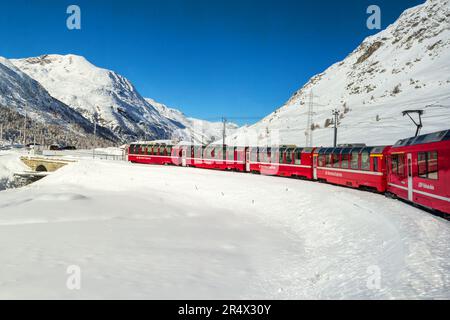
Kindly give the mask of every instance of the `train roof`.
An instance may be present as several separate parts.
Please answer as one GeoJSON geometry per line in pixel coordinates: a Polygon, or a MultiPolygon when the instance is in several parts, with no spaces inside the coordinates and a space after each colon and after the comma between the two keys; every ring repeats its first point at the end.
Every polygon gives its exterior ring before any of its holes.
{"type": "Polygon", "coordinates": [[[394,144],[393,148],[399,147],[410,146],[414,145],[430,143],[443,141],[450,140],[450,129],[448,130],[447,130],[426,134],[415,137],[412,137],[404,139],[402,139],[398,141],[394,144]]]}
{"type": "Polygon", "coordinates": [[[359,147],[335,147],[337,148],[331,147],[323,147],[316,150],[316,153],[321,154],[350,154],[354,152],[358,152],[360,153],[364,152],[368,152],[371,154],[380,154],[389,146],[361,146],[359,147]]]}

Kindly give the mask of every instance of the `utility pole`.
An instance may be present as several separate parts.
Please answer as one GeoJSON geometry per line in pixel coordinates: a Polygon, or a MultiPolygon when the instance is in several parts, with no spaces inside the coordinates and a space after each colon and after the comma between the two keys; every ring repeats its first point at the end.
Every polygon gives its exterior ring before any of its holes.
{"type": "Polygon", "coordinates": [[[227,120],[224,116],[222,119],[223,125],[223,147],[225,146],[226,130],[226,126],[227,120]]]}
{"type": "Polygon", "coordinates": [[[306,147],[311,147],[312,145],[312,129],[313,121],[314,109],[313,111],[314,105],[313,100],[314,96],[313,92],[311,89],[309,96],[308,108],[307,117],[307,125],[305,133],[306,137],[306,147]]]}
{"type": "Polygon", "coordinates": [[[93,152],[93,159],[95,159],[95,155],[96,139],[96,135],[97,119],[97,113],[95,113],[94,116],[94,135],[93,152]]]}
{"type": "Polygon", "coordinates": [[[0,126],[0,142],[4,141],[3,140],[3,123],[1,123],[0,126]]]}
{"type": "Polygon", "coordinates": [[[334,117],[334,147],[338,146],[337,145],[337,134],[338,118],[339,114],[340,116],[340,111],[338,109],[334,109],[332,112],[332,114],[334,117]]]}
{"type": "Polygon", "coordinates": [[[27,127],[27,107],[26,102],[24,106],[25,112],[24,124],[23,135],[23,145],[26,145],[26,141],[27,131],[26,133],[27,127]]]}

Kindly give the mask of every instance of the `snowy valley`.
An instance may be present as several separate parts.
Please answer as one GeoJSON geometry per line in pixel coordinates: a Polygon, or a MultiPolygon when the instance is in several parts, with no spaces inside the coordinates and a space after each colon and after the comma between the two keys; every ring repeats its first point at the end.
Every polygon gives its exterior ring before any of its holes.
{"type": "MultiPolygon", "coordinates": [[[[26,187],[0,192],[0,299],[333,299],[373,299],[428,298],[449,299],[450,241],[449,222],[397,200],[388,199],[381,195],[312,182],[293,179],[168,166],[138,165],[120,161],[109,161],[80,158],[76,163],[66,166],[47,177],[26,187]],[[77,265],[82,271],[81,291],[66,289],[67,267],[77,265]],[[371,281],[374,271],[380,274],[380,284],[374,286],[371,281]]],[[[20,165],[17,153],[0,154],[0,159],[7,157],[10,170],[16,170],[20,165]]]]}
{"type": "MultiPolygon", "coordinates": [[[[199,145],[222,144],[223,122],[196,119],[175,108],[143,96],[130,80],[112,70],[101,68],[79,55],[47,54],[19,59],[0,59],[0,299],[388,299],[450,299],[450,223],[448,213],[432,211],[434,202],[449,204],[448,171],[450,131],[423,141],[434,144],[433,150],[399,151],[393,148],[348,148],[348,153],[320,153],[315,149],[282,148],[258,153],[256,148],[223,148],[219,145],[203,149],[199,145]],[[54,143],[73,145],[76,149],[53,149],[22,145],[36,142],[48,146],[54,143]],[[20,187],[15,178],[28,175],[40,180],[20,187]],[[153,144],[148,140],[171,140],[183,147],[153,144]],[[77,288],[71,287],[71,270],[80,270],[77,288]],[[400,200],[388,189],[389,185],[408,195],[400,200]],[[416,195],[430,202],[418,203],[416,195]]],[[[398,139],[412,136],[415,130],[409,118],[401,116],[404,109],[424,109],[422,133],[450,129],[450,0],[429,0],[423,4],[407,10],[387,29],[366,39],[342,61],[313,77],[280,108],[253,125],[243,127],[226,122],[226,144],[238,146],[308,145],[329,147],[333,140],[332,110],[339,109],[338,143],[365,143],[369,145],[391,145],[398,139]]]]}

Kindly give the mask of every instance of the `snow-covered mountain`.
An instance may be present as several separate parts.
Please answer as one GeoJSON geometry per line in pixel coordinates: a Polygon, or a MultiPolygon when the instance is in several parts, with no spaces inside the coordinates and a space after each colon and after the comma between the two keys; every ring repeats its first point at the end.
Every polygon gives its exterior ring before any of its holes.
{"type": "MultiPolygon", "coordinates": [[[[173,136],[180,140],[189,141],[193,141],[194,143],[207,144],[223,138],[223,122],[214,122],[188,117],[180,111],[157,102],[150,98],[146,98],[146,101],[156,109],[157,109],[160,114],[171,121],[180,128],[173,133],[173,136]]],[[[226,126],[226,131],[229,135],[233,133],[238,129],[238,125],[227,121],[226,126]]]]}
{"type": "MultiPolygon", "coordinates": [[[[92,124],[79,113],[71,109],[67,105],[52,97],[42,85],[14,66],[12,62],[0,56],[0,104],[2,115],[7,111],[23,115],[27,114],[28,119],[49,125],[57,126],[64,130],[73,132],[79,134],[87,134],[93,131],[92,124]]],[[[103,137],[108,137],[108,132],[104,130],[98,130],[103,137]]]]}
{"type": "Polygon", "coordinates": [[[405,11],[396,22],[380,33],[365,39],[361,45],[342,61],[333,65],[325,71],[315,76],[291,97],[286,104],[253,126],[241,128],[238,132],[227,139],[228,144],[243,144],[247,143],[263,145],[275,143],[305,145],[306,141],[305,131],[307,126],[309,105],[313,104],[313,145],[332,145],[333,140],[332,109],[338,109],[341,113],[339,122],[338,143],[392,144],[398,139],[413,135],[416,130],[408,117],[403,117],[401,111],[411,109],[421,109],[425,111],[423,133],[450,128],[450,7],[449,0],[430,0],[423,4],[405,11]],[[312,104],[310,98],[313,93],[312,104]]]}
{"type": "Polygon", "coordinates": [[[172,132],[177,129],[175,125],[159,114],[137,91],[130,81],[114,72],[94,66],[83,57],[69,54],[71,55],[45,55],[31,58],[11,60],[14,65],[34,79],[41,83],[52,96],[61,101],[80,113],[92,122],[97,121],[100,125],[108,128],[114,132],[119,139],[126,140],[138,138],[144,139],[165,138],[170,137],[172,132]]]}
{"type": "MultiPolygon", "coordinates": [[[[130,81],[115,72],[97,67],[89,62],[83,57],[75,55],[44,55],[39,57],[11,60],[13,64],[34,79],[40,82],[52,96],[63,102],[93,122],[97,119],[97,123],[111,130],[121,141],[164,139],[172,139],[207,143],[215,140],[222,135],[222,124],[188,118],[179,111],[168,107],[151,99],[142,97],[130,81]]],[[[238,126],[229,124],[228,129],[234,129],[238,126]]]]}

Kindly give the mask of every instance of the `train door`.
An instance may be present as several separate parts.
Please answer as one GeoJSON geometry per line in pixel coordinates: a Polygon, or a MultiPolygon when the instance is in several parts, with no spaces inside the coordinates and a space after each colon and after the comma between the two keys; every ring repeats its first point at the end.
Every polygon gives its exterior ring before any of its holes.
{"type": "Polygon", "coordinates": [[[318,154],[313,154],[313,160],[312,164],[313,168],[313,179],[316,180],[317,180],[317,176],[318,154]]]}
{"type": "Polygon", "coordinates": [[[186,167],[187,164],[186,159],[186,148],[183,148],[182,151],[182,166],[185,167],[186,167]]]}
{"type": "Polygon", "coordinates": [[[407,155],[407,173],[408,195],[408,199],[409,201],[413,201],[413,180],[412,161],[412,155],[413,154],[409,153],[407,155]]]}
{"type": "Polygon", "coordinates": [[[246,148],[245,151],[245,168],[246,172],[250,172],[250,148],[246,148]]]}

